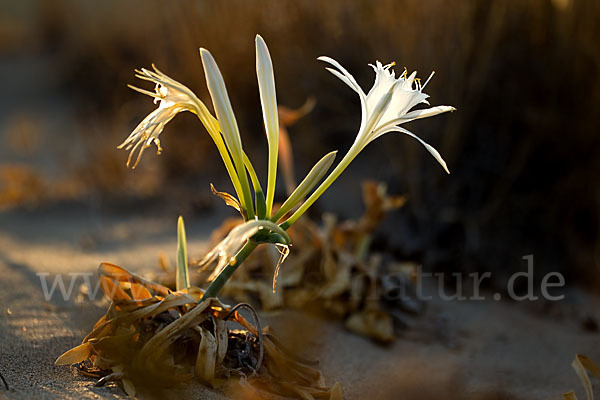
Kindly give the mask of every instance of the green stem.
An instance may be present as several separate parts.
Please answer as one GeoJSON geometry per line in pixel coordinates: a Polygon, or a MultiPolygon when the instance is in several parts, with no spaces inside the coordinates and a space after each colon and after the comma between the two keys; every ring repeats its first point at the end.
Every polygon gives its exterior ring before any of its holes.
{"type": "Polygon", "coordinates": [[[232,275],[243,262],[257,247],[259,243],[249,240],[241,250],[236,254],[234,261],[230,262],[227,266],[208,287],[201,300],[202,301],[208,298],[217,297],[222,288],[232,275]]]}
{"type": "Polygon", "coordinates": [[[260,182],[253,167],[251,162],[245,152],[243,154],[245,167],[250,175],[255,195],[256,216],[260,219],[264,219],[266,214],[266,206],[265,197],[261,187],[260,182]]]}
{"type": "Polygon", "coordinates": [[[294,212],[290,218],[280,225],[281,228],[285,230],[297,220],[325,191],[341,174],[360,151],[354,148],[358,146],[355,143],[348,152],[332,172],[300,207],[294,212]]]}

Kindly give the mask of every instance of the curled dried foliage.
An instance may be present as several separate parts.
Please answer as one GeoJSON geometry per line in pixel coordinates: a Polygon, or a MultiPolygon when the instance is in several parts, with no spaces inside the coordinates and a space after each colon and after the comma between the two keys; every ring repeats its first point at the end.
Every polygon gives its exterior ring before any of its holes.
{"type": "Polygon", "coordinates": [[[55,361],[57,365],[75,365],[84,375],[99,378],[97,386],[116,380],[130,396],[136,395],[136,387],[165,387],[195,379],[211,386],[226,384],[228,378],[239,377],[242,390],[254,390],[257,394],[269,398],[275,396],[297,396],[300,392],[304,398],[341,398],[339,386],[327,387],[320,372],[311,365],[293,358],[283,351],[270,334],[263,334],[255,312],[251,310],[255,320],[253,325],[240,314],[240,307],[231,308],[213,297],[200,302],[204,290],[193,287],[175,293],[166,287],[146,280],[115,265],[104,263],[99,266],[99,277],[102,291],[112,301],[108,311],[96,324],[80,345],[66,352],[55,361]],[[228,329],[227,319],[239,324],[244,329],[233,331],[228,329]]]}
{"type": "Polygon", "coordinates": [[[0,210],[2,209],[20,205],[35,205],[39,204],[46,193],[45,183],[43,177],[31,167],[22,165],[10,164],[0,165],[0,210]]]}
{"type": "MultiPolygon", "coordinates": [[[[343,320],[347,329],[380,342],[389,342],[395,340],[395,328],[407,320],[400,312],[416,313],[423,306],[415,301],[409,304],[406,300],[383,301],[384,294],[389,294],[389,287],[401,287],[405,290],[411,290],[412,286],[409,275],[414,272],[415,264],[383,263],[384,257],[370,252],[370,246],[374,233],[388,212],[402,206],[406,200],[404,196],[391,196],[387,194],[385,186],[368,180],[363,185],[363,196],[366,207],[364,215],[356,221],[350,220],[339,223],[336,217],[330,214],[324,216],[324,226],[320,227],[306,218],[297,221],[288,231],[292,242],[291,255],[283,266],[278,281],[277,291],[273,293],[272,286],[267,283],[280,256],[275,248],[268,246],[259,247],[245,262],[223,289],[224,294],[240,301],[249,301],[257,297],[263,309],[270,310],[286,306],[304,309],[311,308],[343,320]]],[[[218,241],[240,222],[233,219],[224,223],[213,235],[213,241],[218,241]]],[[[206,279],[201,273],[200,280],[206,279]]]]}
{"type": "Polygon", "coordinates": [[[226,204],[227,205],[232,207],[235,209],[244,217],[244,215],[241,206],[239,202],[235,197],[230,194],[225,192],[221,192],[217,190],[216,189],[212,183],[211,182],[210,186],[212,194],[217,196],[221,198],[226,204]]]}
{"type": "MultiPolygon", "coordinates": [[[[594,400],[594,396],[592,386],[588,375],[588,371],[598,379],[600,379],[600,367],[596,363],[586,356],[577,353],[571,365],[580,379],[585,391],[587,400],[594,400]]],[[[563,394],[563,399],[568,400],[577,400],[577,397],[573,391],[563,394]]]]}

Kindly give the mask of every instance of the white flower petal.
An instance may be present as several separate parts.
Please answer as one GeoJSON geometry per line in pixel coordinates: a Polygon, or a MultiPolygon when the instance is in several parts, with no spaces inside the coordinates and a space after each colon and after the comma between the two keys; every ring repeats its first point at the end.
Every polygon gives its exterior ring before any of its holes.
{"type": "Polygon", "coordinates": [[[366,122],[367,118],[367,97],[365,93],[352,75],[339,63],[335,60],[326,56],[322,56],[317,59],[330,64],[339,70],[339,72],[331,68],[325,68],[341,80],[356,92],[359,96],[361,104],[361,126],[360,131],[362,131],[366,122]]]}
{"type": "MultiPolygon", "coordinates": [[[[455,111],[456,109],[450,106],[438,106],[420,110],[415,110],[407,113],[399,118],[395,118],[386,122],[382,122],[378,128],[378,131],[382,129],[382,131],[397,125],[407,123],[415,120],[434,116],[442,113],[455,111]]],[[[377,131],[372,134],[377,136],[377,131]]]]}
{"type": "Polygon", "coordinates": [[[440,164],[449,175],[450,171],[448,169],[447,165],[440,154],[435,148],[424,141],[416,135],[409,131],[401,127],[396,126],[381,132],[376,136],[371,139],[371,141],[381,136],[386,133],[393,132],[397,132],[404,133],[414,138],[420,142],[434,157],[440,164]]]}
{"type": "MultiPolygon", "coordinates": [[[[332,68],[328,67],[325,69],[337,77],[355,91],[360,94],[359,89],[358,91],[357,89],[348,78],[338,71],[332,68]]],[[[361,92],[363,90],[361,89],[360,89],[361,92]]]]}
{"type": "Polygon", "coordinates": [[[126,166],[130,166],[134,152],[139,148],[139,152],[135,162],[131,168],[135,168],[139,163],[145,149],[153,144],[157,146],[159,154],[161,150],[159,137],[165,126],[174,116],[183,111],[189,111],[205,117],[208,124],[212,122],[206,115],[204,104],[198,99],[192,91],[182,84],[170,78],[161,72],[153,64],[154,72],[144,68],[136,71],[136,76],[141,79],[149,81],[155,84],[154,92],[128,85],[132,89],[154,98],[155,103],[159,104],[158,108],[149,114],[117,148],[121,149],[130,150],[126,166]]]}
{"type": "MultiPolygon", "coordinates": [[[[365,100],[366,96],[364,92],[353,76],[338,62],[330,57],[324,56],[319,56],[318,60],[329,63],[336,68],[346,77],[347,81],[342,79],[345,83],[358,93],[362,100],[360,101],[365,100]]],[[[340,76],[336,74],[336,76],[340,76]]]]}
{"type": "Polygon", "coordinates": [[[413,71],[413,73],[407,78],[405,80],[402,85],[404,90],[413,90],[413,84],[416,77],[417,71],[413,71]]]}
{"type": "Polygon", "coordinates": [[[160,154],[161,150],[159,136],[162,132],[166,124],[176,115],[186,108],[175,105],[176,106],[165,107],[161,104],[158,108],[148,115],[134,130],[123,143],[116,147],[119,149],[131,150],[126,164],[134,169],[139,163],[145,149],[155,143],[160,154]],[[134,152],[139,148],[140,150],[135,163],[131,167],[131,162],[134,152]]]}
{"type": "Polygon", "coordinates": [[[425,100],[429,96],[417,90],[405,89],[403,83],[399,83],[396,87],[395,91],[390,104],[380,122],[382,122],[401,117],[412,108],[425,100]]]}
{"type": "Polygon", "coordinates": [[[379,98],[385,95],[396,82],[395,74],[392,70],[390,73],[390,68],[393,64],[389,64],[384,67],[378,60],[375,65],[370,65],[374,70],[376,74],[374,83],[367,96],[367,108],[368,112],[372,111],[379,98]]]}

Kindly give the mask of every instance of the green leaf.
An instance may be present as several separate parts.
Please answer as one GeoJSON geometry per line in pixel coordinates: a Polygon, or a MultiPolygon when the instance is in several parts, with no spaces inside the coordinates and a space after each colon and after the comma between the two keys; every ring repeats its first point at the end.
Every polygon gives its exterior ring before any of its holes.
{"type": "Polygon", "coordinates": [[[321,160],[320,159],[283,204],[271,220],[276,222],[302,201],[307,194],[312,190],[330,168],[335,158],[337,151],[332,151],[324,156],[321,160]]]}
{"type": "Polygon", "coordinates": [[[176,290],[179,291],[187,288],[190,286],[189,281],[189,275],[187,255],[187,249],[186,236],[184,222],[182,216],[179,216],[178,220],[177,229],[178,240],[177,249],[176,282],[176,290]]]}
{"type": "Polygon", "coordinates": [[[278,114],[275,85],[272,61],[266,44],[261,36],[257,34],[256,39],[256,70],[264,122],[268,143],[268,179],[266,201],[266,215],[270,216],[273,204],[276,180],[278,152],[279,128],[278,114]]]}

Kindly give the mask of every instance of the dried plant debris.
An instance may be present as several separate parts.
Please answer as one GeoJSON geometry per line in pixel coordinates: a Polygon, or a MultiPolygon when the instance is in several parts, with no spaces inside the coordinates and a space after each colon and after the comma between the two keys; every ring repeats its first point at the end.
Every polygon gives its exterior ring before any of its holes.
{"type": "Polygon", "coordinates": [[[14,206],[25,205],[34,206],[40,203],[46,193],[45,183],[41,174],[30,166],[14,164],[0,164],[0,210],[9,208],[14,206]]]}
{"type": "MultiPolygon", "coordinates": [[[[268,282],[281,255],[274,247],[265,245],[257,250],[236,273],[223,289],[223,295],[247,302],[258,299],[263,309],[268,310],[289,307],[306,309],[313,308],[343,321],[349,330],[381,342],[392,342],[395,338],[397,328],[406,326],[406,315],[419,313],[423,305],[408,292],[415,289],[410,277],[416,270],[416,264],[384,262],[384,255],[371,253],[370,248],[374,233],[388,212],[402,206],[407,199],[403,196],[387,195],[385,186],[368,180],[363,185],[363,196],[366,207],[364,214],[360,219],[339,222],[333,214],[325,214],[322,228],[306,218],[297,221],[288,231],[292,244],[290,257],[281,267],[276,290],[268,282]],[[402,300],[400,294],[408,294],[402,300]]],[[[239,224],[239,219],[230,219],[213,233],[212,241],[217,243],[239,224]]],[[[199,281],[207,280],[205,271],[200,271],[199,281]]]]}
{"type": "MultiPolygon", "coordinates": [[[[587,400],[593,400],[594,396],[590,379],[588,375],[588,371],[592,373],[596,378],[600,379],[600,366],[599,366],[589,358],[578,353],[572,363],[573,368],[579,377],[585,390],[587,400]]],[[[570,392],[563,394],[563,399],[568,400],[578,400],[574,392],[570,390],[570,392]]]]}
{"type": "Polygon", "coordinates": [[[305,399],[342,399],[339,384],[331,388],[326,385],[320,372],[312,363],[301,360],[284,351],[267,328],[261,329],[257,315],[249,305],[242,304],[232,308],[213,298],[200,301],[204,291],[194,287],[179,291],[172,291],[166,287],[146,280],[115,265],[104,263],[99,268],[99,277],[102,290],[111,301],[108,311],[95,325],[92,331],[83,339],[82,344],[66,352],[56,360],[56,365],[72,365],[84,375],[98,378],[97,386],[113,381],[121,385],[128,395],[134,396],[138,387],[166,387],[194,379],[214,387],[229,385],[233,377],[242,391],[251,391],[259,398],[301,397],[305,399]],[[249,310],[254,320],[252,324],[239,313],[243,309],[249,310]],[[227,320],[242,326],[237,330],[229,329],[227,320]]]}
{"type": "Polygon", "coordinates": [[[3,375],[0,372],[0,379],[2,382],[4,386],[7,391],[10,390],[9,387],[9,386],[3,375]]]}

